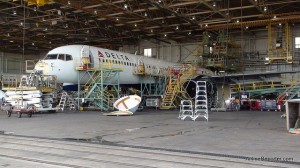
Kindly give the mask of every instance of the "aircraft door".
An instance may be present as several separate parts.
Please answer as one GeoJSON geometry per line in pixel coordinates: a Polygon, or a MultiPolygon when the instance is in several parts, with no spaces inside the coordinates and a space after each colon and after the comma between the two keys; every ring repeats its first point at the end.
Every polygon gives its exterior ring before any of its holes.
{"type": "Polygon", "coordinates": [[[143,61],[143,57],[141,57],[138,59],[137,72],[140,73],[145,73],[145,66],[143,61]]]}
{"type": "Polygon", "coordinates": [[[91,51],[90,52],[90,47],[88,46],[82,46],[81,53],[81,61],[82,65],[85,65],[89,67],[87,68],[93,68],[94,66],[94,58],[91,51]]]}

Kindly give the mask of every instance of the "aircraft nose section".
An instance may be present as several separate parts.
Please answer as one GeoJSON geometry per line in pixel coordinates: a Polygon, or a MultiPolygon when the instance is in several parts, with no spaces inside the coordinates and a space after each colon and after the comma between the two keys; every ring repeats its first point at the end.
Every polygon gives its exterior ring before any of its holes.
{"type": "Polygon", "coordinates": [[[45,75],[50,75],[50,66],[47,62],[41,61],[40,61],[37,63],[36,64],[34,69],[40,71],[42,71],[42,74],[45,75]]]}

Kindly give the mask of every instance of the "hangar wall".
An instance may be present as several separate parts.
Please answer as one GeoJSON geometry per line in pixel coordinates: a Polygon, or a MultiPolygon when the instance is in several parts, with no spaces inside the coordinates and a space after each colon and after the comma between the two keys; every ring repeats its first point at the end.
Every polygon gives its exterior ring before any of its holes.
{"type": "Polygon", "coordinates": [[[24,55],[24,59],[22,55],[23,54],[8,53],[4,52],[0,52],[0,74],[24,74],[25,72],[25,60],[37,60],[41,59],[44,55],[43,56],[37,55],[24,55]]]}
{"type": "Polygon", "coordinates": [[[200,43],[183,43],[181,44],[171,41],[168,43],[162,42],[154,43],[149,41],[143,40],[139,42],[139,46],[124,46],[122,47],[122,51],[130,53],[136,53],[139,55],[144,55],[144,49],[151,48],[152,50],[152,57],[155,58],[164,60],[174,62],[188,61],[195,60],[195,56],[193,56],[193,53],[195,49],[199,47],[200,43]]]}
{"type": "MultiPolygon", "coordinates": [[[[300,70],[300,49],[295,49],[295,37],[300,37],[300,25],[292,25],[292,39],[291,37],[293,54],[294,57],[293,64],[276,64],[278,63],[267,65],[264,62],[267,54],[268,42],[268,36],[267,28],[256,32],[244,31],[242,38],[240,30],[232,34],[237,43],[241,44],[241,49],[243,49],[244,63],[245,73],[250,72],[283,71],[289,71],[300,70]],[[249,53],[260,53],[250,57],[249,53]],[[257,65],[258,66],[253,66],[253,63],[257,65]]],[[[194,56],[196,52],[201,53],[201,43],[182,43],[180,44],[173,41],[155,41],[141,40],[138,45],[125,45],[119,49],[119,51],[126,52],[134,54],[143,55],[144,49],[147,48],[151,48],[153,57],[155,58],[173,62],[188,61],[192,61],[199,58],[194,56]]],[[[0,52],[0,73],[13,73],[20,74],[24,73],[25,64],[22,57],[22,54],[16,54],[10,53],[0,52]]],[[[37,55],[25,55],[24,60],[34,59],[37,60],[43,58],[45,53],[37,55]]],[[[200,42],[203,39],[199,39],[200,42]]]]}
{"type": "MultiPolygon", "coordinates": [[[[272,72],[293,71],[300,70],[299,66],[300,62],[300,49],[295,49],[295,37],[300,37],[300,25],[292,25],[291,49],[293,57],[293,64],[289,64],[285,62],[275,62],[271,64],[266,64],[266,60],[268,49],[268,29],[266,28],[255,32],[251,31],[243,31],[243,34],[239,30],[234,33],[230,34],[237,43],[241,45],[241,51],[244,51],[239,55],[242,56],[243,68],[245,73],[262,72],[272,72]]],[[[197,59],[194,55],[195,52],[201,52],[201,43],[185,43],[179,44],[172,41],[168,41],[168,43],[158,41],[154,42],[142,40],[139,45],[135,47],[129,46],[123,47],[123,51],[131,53],[137,53],[143,56],[144,48],[152,48],[152,53],[154,58],[161,59],[174,62],[187,61],[191,61],[197,59]]],[[[203,39],[199,39],[200,42],[203,39]]]]}

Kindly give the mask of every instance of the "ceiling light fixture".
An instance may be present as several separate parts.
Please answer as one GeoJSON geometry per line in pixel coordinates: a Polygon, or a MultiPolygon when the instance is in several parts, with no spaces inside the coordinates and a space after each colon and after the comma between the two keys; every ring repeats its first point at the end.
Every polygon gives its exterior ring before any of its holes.
{"type": "Polygon", "coordinates": [[[127,9],[128,7],[128,5],[126,4],[124,4],[124,8],[127,9]]]}
{"type": "Polygon", "coordinates": [[[164,34],[164,37],[167,37],[167,34],[164,34]]]}
{"type": "Polygon", "coordinates": [[[14,10],[13,13],[15,15],[18,13],[14,10]]]}
{"type": "Polygon", "coordinates": [[[213,7],[216,7],[216,2],[213,2],[213,7]]]}
{"type": "Polygon", "coordinates": [[[137,27],[137,24],[134,24],[135,27],[137,27]]]}
{"type": "Polygon", "coordinates": [[[192,20],[195,20],[195,16],[194,17],[193,15],[192,20]]]}
{"type": "Polygon", "coordinates": [[[179,26],[176,26],[176,30],[180,29],[179,28],[179,26]]]}
{"type": "Polygon", "coordinates": [[[267,7],[264,7],[264,12],[266,12],[267,11],[267,7]]]}
{"type": "Polygon", "coordinates": [[[97,14],[97,11],[95,9],[94,14],[97,14]]]}
{"type": "Polygon", "coordinates": [[[35,7],[32,8],[34,9],[32,10],[37,11],[37,8],[35,7]]]}
{"type": "Polygon", "coordinates": [[[146,11],[144,15],[146,18],[148,15],[146,11]]]}

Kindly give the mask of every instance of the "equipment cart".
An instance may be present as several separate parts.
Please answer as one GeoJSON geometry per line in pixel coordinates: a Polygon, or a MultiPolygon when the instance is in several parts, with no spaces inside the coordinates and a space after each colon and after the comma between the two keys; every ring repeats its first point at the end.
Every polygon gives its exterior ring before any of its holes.
{"type": "Polygon", "coordinates": [[[11,117],[12,112],[13,113],[17,113],[17,117],[20,118],[21,118],[21,117],[23,113],[27,114],[28,117],[32,117],[33,113],[36,112],[36,109],[34,105],[17,105],[13,106],[10,104],[5,104],[2,108],[3,111],[5,111],[8,117],[11,117]]]}

